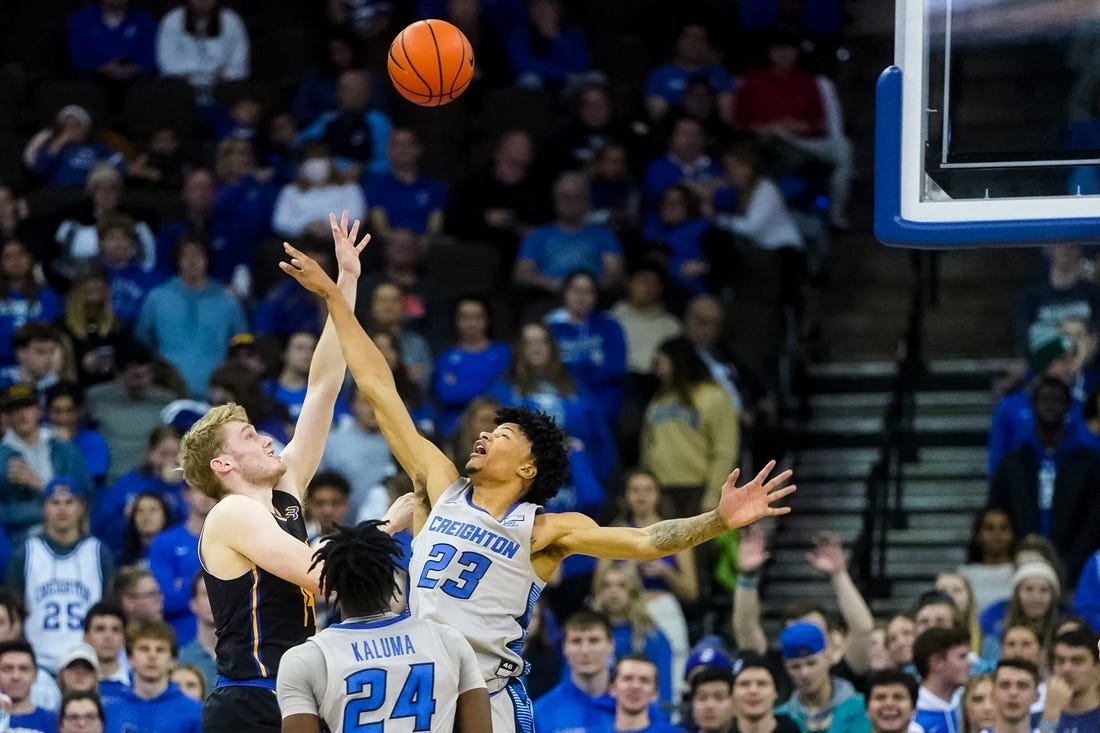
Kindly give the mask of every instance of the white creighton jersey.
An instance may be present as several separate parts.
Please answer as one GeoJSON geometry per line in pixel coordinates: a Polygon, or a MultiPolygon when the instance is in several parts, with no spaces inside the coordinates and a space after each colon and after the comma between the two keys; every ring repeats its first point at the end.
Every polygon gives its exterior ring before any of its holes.
{"type": "Polygon", "coordinates": [[[394,733],[454,731],[458,695],[473,689],[485,687],[471,647],[456,630],[406,615],[387,614],[351,620],[331,626],[282,656],[277,679],[277,694],[282,716],[310,714],[319,716],[333,733],[376,729],[394,733]]]}
{"type": "Polygon", "coordinates": [[[26,541],[25,585],[24,596],[28,614],[24,630],[25,636],[35,649],[38,665],[54,673],[62,655],[83,639],[83,620],[88,609],[103,597],[103,581],[100,561],[101,545],[98,539],[91,537],[84,538],[67,555],[57,555],[40,537],[28,537],[26,541]]]}
{"type": "Polygon", "coordinates": [[[536,574],[531,564],[531,536],[538,505],[519,501],[500,521],[472,503],[473,487],[468,479],[459,479],[445,490],[434,506],[424,526],[414,539],[410,571],[410,610],[415,617],[429,619],[456,629],[464,635],[474,649],[485,680],[523,675],[526,668],[520,652],[534,606],[545,584],[536,574]]]}

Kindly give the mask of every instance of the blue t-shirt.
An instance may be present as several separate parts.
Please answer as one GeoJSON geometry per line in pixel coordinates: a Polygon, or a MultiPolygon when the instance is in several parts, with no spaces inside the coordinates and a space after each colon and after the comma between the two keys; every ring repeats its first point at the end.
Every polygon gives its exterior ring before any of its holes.
{"type": "Polygon", "coordinates": [[[456,428],[469,401],[485,392],[504,372],[511,360],[511,349],[506,345],[494,342],[481,352],[472,352],[457,347],[447,350],[437,357],[434,372],[433,397],[438,409],[436,420],[436,432],[442,436],[447,436],[456,428]]]}
{"type": "Polygon", "coordinates": [[[180,523],[155,535],[148,549],[149,568],[155,577],[163,595],[164,602],[163,609],[164,620],[171,625],[176,634],[178,645],[183,646],[191,642],[196,634],[196,618],[190,607],[192,582],[201,567],[198,554],[198,537],[190,533],[185,524],[180,523]]]}
{"type": "Polygon", "coordinates": [[[430,214],[437,210],[442,211],[447,205],[447,188],[442,182],[422,175],[409,185],[399,180],[389,171],[371,176],[365,180],[364,187],[367,202],[370,208],[380,208],[385,210],[388,223],[391,229],[404,228],[423,235],[427,230],[430,214]]]}
{"type": "Polygon", "coordinates": [[[517,259],[533,261],[538,271],[546,277],[563,278],[575,271],[582,270],[592,273],[598,277],[603,275],[603,254],[622,255],[622,249],[618,240],[609,228],[597,225],[588,225],[569,233],[556,224],[550,224],[536,229],[522,242],[517,259]]]}
{"type": "Polygon", "coordinates": [[[613,639],[616,658],[640,651],[655,664],[658,674],[658,690],[661,703],[667,705],[672,704],[672,683],[674,672],[672,668],[672,653],[670,644],[666,636],[658,629],[654,628],[646,635],[643,649],[637,650],[633,645],[633,629],[629,623],[613,624],[613,639]]]}
{"type": "Polygon", "coordinates": [[[631,729],[628,731],[621,731],[615,728],[614,723],[590,729],[589,733],[683,733],[683,728],[669,723],[651,720],[650,724],[643,728],[631,729]]]}
{"type": "Polygon", "coordinates": [[[37,707],[32,713],[11,715],[9,730],[13,733],[55,733],[58,729],[58,714],[37,707]]]}
{"type": "Polygon", "coordinates": [[[1100,730],[1100,707],[1098,707],[1086,712],[1077,714],[1069,713],[1063,713],[1059,720],[1057,730],[1058,733],[1094,733],[1100,730]]]}

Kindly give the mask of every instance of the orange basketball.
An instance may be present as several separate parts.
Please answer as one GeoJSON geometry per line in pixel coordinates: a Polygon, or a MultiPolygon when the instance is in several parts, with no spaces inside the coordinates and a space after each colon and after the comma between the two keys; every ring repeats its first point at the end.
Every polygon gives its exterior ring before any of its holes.
{"type": "Polygon", "coordinates": [[[474,55],[472,47],[465,35],[455,26],[443,20],[429,19],[412,23],[398,34],[390,46],[388,58],[388,71],[392,82],[400,94],[410,101],[423,106],[440,106],[453,100],[463,93],[473,77],[474,55]]]}

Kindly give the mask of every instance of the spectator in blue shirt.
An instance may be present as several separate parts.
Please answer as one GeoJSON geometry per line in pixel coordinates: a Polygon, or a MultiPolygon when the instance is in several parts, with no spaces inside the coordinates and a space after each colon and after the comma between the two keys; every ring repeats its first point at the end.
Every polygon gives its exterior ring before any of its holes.
{"type": "Polygon", "coordinates": [[[597,402],[608,426],[613,429],[617,426],[623,402],[626,367],[626,344],[624,332],[620,323],[597,308],[599,293],[596,281],[591,272],[579,271],[571,274],[565,279],[562,290],[563,306],[546,315],[546,322],[558,343],[564,364],[574,379],[588,391],[597,402]]]}
{"type": "MultiPolygon", "coordinates": [[[[256,308],[253,318],[253,328],[256,333],[272,337],[280,341],[287,341],[294,333],[307,333],[319,338],[327,313],[321,300],[316,294],[307,291],[289,278],[278,282],[270,289],[256,308]]],[[[331,247],[326,247],[317,240],[307,238],[297,247],[316,260],[323,269],[332,273],[334,264],[331,247]]]]}
{"type": "Polygon", "coordinates": [[[602,614],[583,609],[564,621],[562,648],[567,664],[568,673],[557,686],[534,702],[534,713],[541,733],[563,733],[581,731],[594,731],[598,726],[614,723],[615,702],[608,693],[610,682],[610,665],[615,651],[610,620],[602,614]]]}
{"type": "Polygon", "coordinates": [[[159,533],[153,540],[148,550],[149,566],[164,596],[164,618],[172,627],[181,646],[189,645],[196,637],[196,618],[191,604],[193,580],[200,569],[198,550],[199,536],[207,515],[215,501],[194,487],[184,487],[183,497],[187,507],[187,516],[184,521],[159,533]]]}
{"type": "Polygon", "coordinates": [[[138,256],[138,244],[133,220],[124,214],[114,214],[101,221],[97,227],[99,242],[98,262],[106,271],[109,279],[112,310],[124,327],[132,326],[137,317],[140,307],[149,291],[161,281],[152,268],[143,267],[138,256]]]}
{"type": "Polygon", "coordinates": [[[97,4],[80,9],[70,17],[68,25],[68,45],[73,65],[78,72],[91,73],[108,82],[128,82],[140,76],[153,73],[156,69],[155,49],[156,21],[144,10],[128,8],[129,0],[100,0],[97,4]]]}
{"type": "Polygon", "coordinates": [[[326,36],[324,50],[319,63],[305,73],[298,84],[292,104],[293,115],[299,124],[307,125],[325,113],[337,107],[337,80],[340,74],[346,70],[363,68],[359,41],[351,32],[334,27],[326,36]]]}
{"type": "Polygon", "coordinates": [[[612,289],[618,286],[623,274],[623,255],[621,246],[615,235],[607,227],[586,223],[589,210],[589,189],[587,179],[582,173],[568,172],[561,175],[554,185],[553,194],[556,219],[553,223],[537,228],[521,243],[512,280],[517,285],[556,295],[560,293],[565,277],[578,270],[585,270],[597,276],[601,289],[612,289]]]}
{"type": "Polygon", "coordinates": [[[178,653],[178,645],[171,627],[161,621],[146,621],[133,624],[126,632],[126,650],[132,673],[132,687],[120,689],[118,696],[109,698],[105,703],[107,722],[105,732],[110,733],[139,730],[155,733],[201,733],[202,704],[186,696],[170,679],[171,668],[178,653]]]}
{"type": "Polygon", "coordinates": [[[369,75],[364,70],[350,69],[340,74],[337,83],[337,106],[335,110],[325,112],[299,133],[298,144],[317,139],[325,142],[341,168],[356,178],[362,175],[387,171],[389,164],[385,154],[392,123],[386,115],[370,106],[371,98],[371,84],[369,75]]]}
{"type": "Polygon", "coordinates": [[[110,462],[110,452],[102,433],[88,426],[85,420],[84,390],[78,382],[61,381],[48,388],[45,393],[45,405],[49,422],[58,437],[72,442],[80,451],[88,471],[96,488],[96,496],[103,487],[110,462]]]}
{"type": "Polygon", "coordinates": [[[405,228],[419,234],[440,234],[443,229],[443,218],[447,200],[447,188],[442,182],[423,174],[420,163],[423,152],[423,146],[416,132],[410,128],[401,127],[391,130],[387,151],[389,170],[367,176],[363,181],[370,212],[370,228],[372,233],[385,236],[393,229],[405,228]]]}
{"type": "MultiPolygon", "coordinates": [[[[172,257],[176,242],[186,231],[204,234],[210,241],[214,252],[222,252],[229,244],[221,232],[220,221],[215,221],[214,212],[218,183],[212,171],[205,168],[198,168],[191,171],[184,177],[180,191],[180,202],[182,206],[182,217],[161,226],[156,237],[156,270],[165,278],[174,274],[172,257]]],[[[217,261],[212,267],[212,273],[227,282],[232,273],[217,271],[217,261]]],[[[222,212],[223,218],[229,212],[222,212]]]]}
{"type": "Polygon", "coordinates": [[[557,92],[578,80],[582,74],[592,68],[584,35],[578,28],[566,27],[560,0],[533,0],[528,7],[528,22],[512,31],[508,44],[508,51],[516,78],[517,85],[557,92]]]}
{"type": "Polygon", "coordinates": [[[74,733],[78,731],[102,731],[106,723],[106,717],[100,695],[94,690],[75,690],[67,692],[61,700],[59,712],[60,725],[58,729],[60,733],[74,733]]]}
{"type": "Polygon", "coordinates": [[[16,363],[12,339],[16,331],[32,321],[52,322],[62,314],[62,302],[60,297],[51,287],[38,285],[34,273],[35,261],[27,246],[21,240],[11,239],[0,244],[0,366],[7,366],[16,363]]]}
{"type": "Polygon", "coordinates": [[[657,666],[643,654],[630,654],[618,658],[613,668],[609,693],[615,701],[615,714],[613,724],[596,728],[597,733],[683,733],[683,728],[650,717],[650,709],[657,699],[657,666]]]}
{"type": "Polygon", "coordinates": [[[480,298],[471,296],[460,299],[455,306],[454,319],[457,341],[453,347],[438,355],[434,372],[434,400],[438,410],[436,420],[437,434],[444,437],[450,436],[457,426],[470,400],[484,393],[501,376],[511,360],[511,349],[506,345],[493,341],[490,336],[491,322],[488,304],[480,298]]]}
{"type": "Polygon", "coordinates": [[[34,649],[29,643],[23,640],[11,640],[0,643],[0,669],[5,669],[0,681],[0,690],[11,699],[10,714],[10,730],[28,733],[54,733],[57,729],[57,714],[37,707],[31,698],[31,688],[39,673],[39,669],[34,649]]]}
{"type": "Polygon", "coordinates": [[[105,162],[120,168],[124,166],[123,156],[107,144],[92,140],[93,127],[91,115],[86,109],[71,103],[60,110],[52,127],[42,130],[29,141],[23,155],[24,161],[48,186],[58,188],[83,186],[96,163],[105,162]]]}
{"type": "Polygon", "coordinates": [[[721,168],[708,154],[706,148],[706,132],[702,122],[692,117],[682,116],[675,120],[671,128],[667,153],[651,161],[646,167],[643,186],[644,203],[652,215],[656,215],[657,206],[663,192],[674,183],[683,182],[695,189],[703,201],[711,200],[714,190],[721,185],[723,172],[721,168]]]}
{"type": "Polygon", "coordinates": [[[732,121],[733,79],[721,65],[715,63],[715,52],[706,27],[698,23],[690,23],[683,26],[676,40],[674,56],[670,62],[654,70],[647,79],[644,92],[647,112],[653,120],[660,120],[673,108],[680,105],[689,80],[701,76],[716,93],[720,116],[728,122],[732,121]]]}
{"type": "Polygon", "coordinates": [[[243,268],[246,272],[251,267],[256,248],[271,232],[271,221],[275,203],[280,189],[273,181],[273,170],[258,168],[252,145],[249,141],[229,138],[219,143],[216,149],[215,173],[218,183],[211,219],[210,241],[212,253],[210,268],[211,275],[225,282],[243,268]]]}

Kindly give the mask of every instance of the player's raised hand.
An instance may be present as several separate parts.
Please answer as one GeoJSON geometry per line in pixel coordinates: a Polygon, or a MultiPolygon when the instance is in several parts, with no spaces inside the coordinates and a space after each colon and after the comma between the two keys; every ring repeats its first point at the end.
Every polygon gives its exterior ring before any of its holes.
{"type": "Polygon", "coordinates": [[[729,475],[723,487],[718,508],[718,513],[727,527],[733,528],[747,525],[766,517],[783,515],[790,512],[790,507],[777,507],[773,504],[797,490],[794,484],[786,485],[793,473],[787,469],[773,478],[768,479],[776,464],[773,459],[750,482],[740,487],[736,485],[740,473],[738,468],[729,475]]]}
{"type": "Polygon", "coordinates": [[[336,257],[341,274],[357,278],[361,275],[360,254],[371,239],[371,234],[364,234],[363,238],[356,242],[361,223],[357,218],[353,223],[349,232],[348,225],[349,213],[345,210],[338,222],[334,213],[330,213],[329,217],[332,233],[336,257]]]}
{"type": "Polygon", "coordinates": [[[282,270],[293,277],[304,287],[323,296],[331,295],[338,292],[335,284],[323,270],[317,262],[288,243],[284,242],[284,250],[290,257],[289,262],[280,260],[279,265],[282,270]]]}

